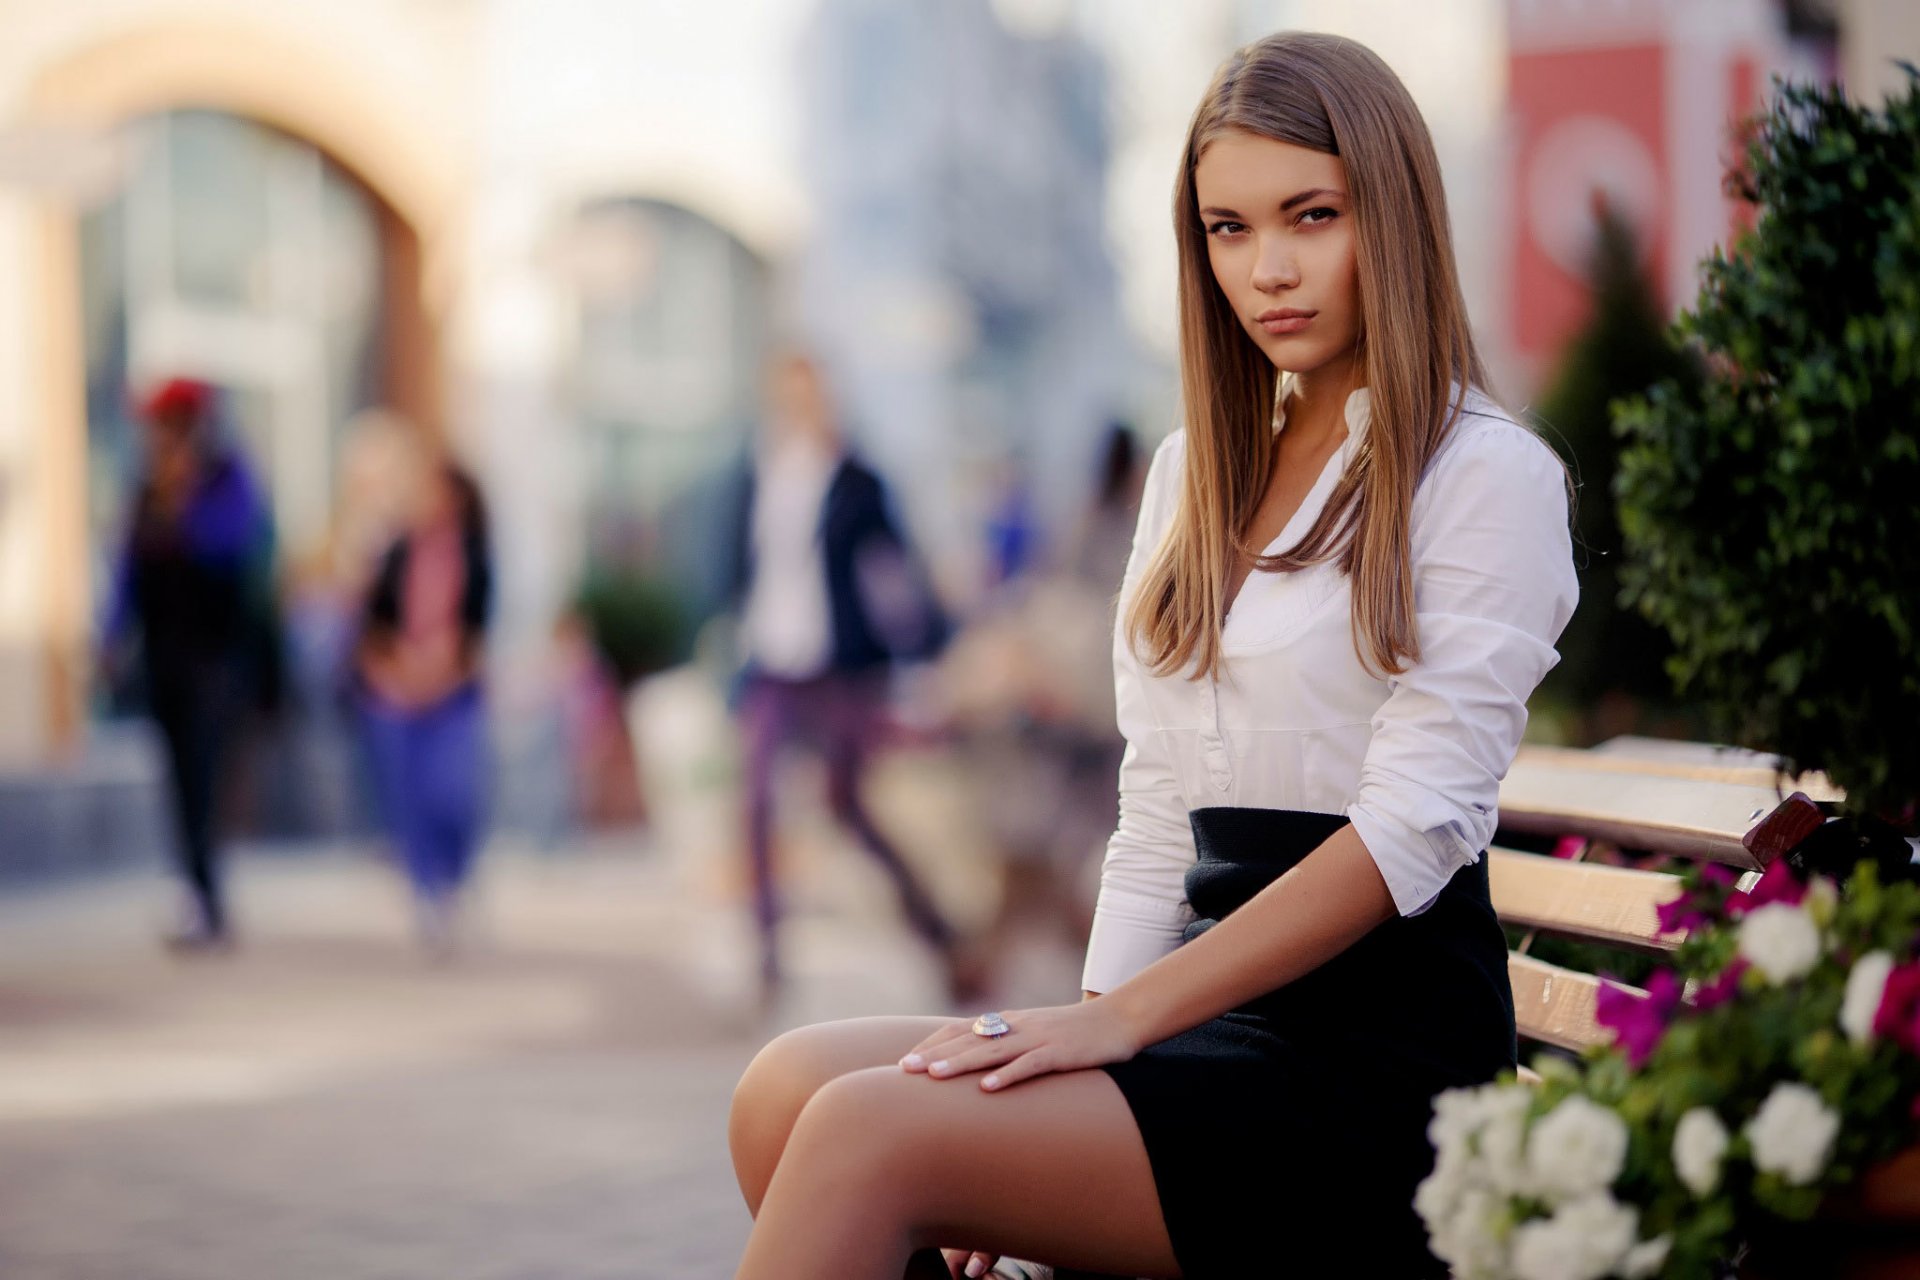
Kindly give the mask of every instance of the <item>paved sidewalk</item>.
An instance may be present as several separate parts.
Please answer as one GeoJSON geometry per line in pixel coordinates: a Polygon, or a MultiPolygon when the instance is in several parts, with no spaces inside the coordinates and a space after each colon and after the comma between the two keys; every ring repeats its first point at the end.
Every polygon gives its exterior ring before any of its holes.
{"type": "MultiPolygon", "coordinates": [[[[403,898],[384,867],[353,851],[243,858],[236,881],[245,944],[232,956],[180,962],[154,946],[167,886],[137,875],[0,898],[0,1277],[11,1280],[595,1280],[598,1276],[698,1280],[731,1276],[749,1225],[727,1163],[723,1126],[732,1085],[756,1048],[779,1027],[831,1016],[940,1010],[935,971],[855,869],[793,921],[798,997],[769,1024],[750,1013],[750,951],[744,917],[724,892],[698,890],[656,853],[612,846],[552,855],[490,850],[478,937],[462,959],[436,967],[412,947],[403,898]]],[[[1022,965],[1022,985],[1038,999],[1075,981],[1066,962],[1022,965]]]]}

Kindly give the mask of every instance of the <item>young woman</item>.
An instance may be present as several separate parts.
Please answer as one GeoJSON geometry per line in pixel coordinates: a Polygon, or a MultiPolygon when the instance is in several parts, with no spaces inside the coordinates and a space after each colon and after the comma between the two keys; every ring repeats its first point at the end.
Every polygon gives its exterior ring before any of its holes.
{"type": "Polygon", "coordinates": [[[437,957],[450,950],[460,895],[482,834],[486,738],[483,690],[483,640],[491,606],[492,572],[484,500],[472,476],[446,457],[428,466],[411,526],[383,556],[370,590],[356,664],[363,726],[383,812],[412,886],[421,941],[437,957]]]}
{"type": "Polygon", "coordinates": [[[1403,85],[1370,50],[1330,35],[1279,34],[1239,51],[1219,72],[1194,118],[1175,189],[1186,424],[1155,456],[1124,582],[1114,652],[1124,755],[1120,820],[1108,851],[1079,1003],[963,1022],[873,1017],[785,1034],[757,1057],[738,1088],[730,1138],[755,1225],[739,1277],[939,1277],[1002,1254],[1115,1275],[1217,1280],[1284,1275],[1441,1276],[1410,1204],[1433,1156],[1424,1133],[1435,1091],[1488,1079],[1516,1058],[1513,1006],[1482,853],[1494,832],[1497,791],[1575,598],[1565,471],[1548,448],[1488,399],[1456,277],[1440,178],[1429,135],[1403,85]]]}

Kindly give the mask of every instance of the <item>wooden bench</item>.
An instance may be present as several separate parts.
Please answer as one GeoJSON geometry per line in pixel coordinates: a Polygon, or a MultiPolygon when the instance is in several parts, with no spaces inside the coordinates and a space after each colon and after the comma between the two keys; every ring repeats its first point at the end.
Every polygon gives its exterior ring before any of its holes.
{"type": "Polygon", "coordinates": [[[1628,955],[1669,952],[1682,938],[1659,930],[1657,908],[1678,894],[1678,874],[1619,864],[1652,855],[1723,864],[1743,874],[1743,887],[1806,831],[1808,814],[1818,821],[1817,804],[1842,798],[1820,774],[1795,779],[1796,801],[1783,795],[1767,762],[1755,754],[1626,737],[1590,750],[1523,747],[1501,787],[1499,832],[1487,855],[1494,906],[1503,923],[1526,932],[1509,954],[1509,972],[1522,1039],[1576,1053],[1611,1036],[1594,1018],[1601,979],[1591,973],[1554,964],[1531,955],[1536,937],[1569,939],[1628,955]],[[1512,848],[1523,837],[1563,842],[1559,857],[1512,848]]]}

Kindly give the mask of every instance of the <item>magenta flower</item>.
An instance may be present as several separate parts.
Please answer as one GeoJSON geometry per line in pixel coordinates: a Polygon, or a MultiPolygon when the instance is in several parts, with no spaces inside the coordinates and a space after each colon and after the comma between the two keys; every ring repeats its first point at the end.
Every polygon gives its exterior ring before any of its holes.
{"type": "Polygon", "coordinates": [[[1727,900],[1727,913],[1730,918],[1738,919],[1749,911],[1777,902],[1796,906],[1805,896],[1806,888],[1784,859],[1778,859],[1766,869],[1761,879],[1750,892],[1734,892],[1727,900]]]}
{"type": "Polygon", "coordinates": [[[1697,1009],[1704,1011],[1725,1003],[1733,998],[1737,993],[1741,977],[1749,966],[1749,962],[1737,956],[1715,980],[1698,988],[1695,994],[1694,1004],[1697,1009]]]}
{"type": "Polygon", "coordinates": [[[1577,859],[1589,844],[1585,837],[1570,835],[1559,839],[1551,851],[1551,856],[1560,859],[1577,859]]]}
{"type": "Polygon", "coordinates": [[[1920,1052],[1920,963],[1911,962],[1894,968],[1888,977],[1874,1021],[1874,1034],[1886,1037],[1914,1052],[1920,1052]]]}
{"type": "Polygon", "coordinates": [[[1671,1017],[1680,1004],[1681,986],[1672,971],[1661,970],[1654,973],[1643,996],[1610,982],[1602,982],[1596,997],[1596,1021],[1615,1032],[1615,1044],[1626,1054],[1630,1066],[1637,1069],[1650,1057],[1662,1038],[1671,1017]]]}
{"type": "Polygon", "coordinates": [[[1701,868],[1701,878],[1709,883],[1729,887],[1737,885],[1739,875],[1721,863],[1709,863],[1701,868]]]}
{"type": "Polygon", "coordinates": [[[1711,917],[1700,905],[1693,895],[1684,893],[1678,897],[1657,907],[1657,913],[1660,930],[1665,933],[1687,932],[1710,921],[1711,917]]]}

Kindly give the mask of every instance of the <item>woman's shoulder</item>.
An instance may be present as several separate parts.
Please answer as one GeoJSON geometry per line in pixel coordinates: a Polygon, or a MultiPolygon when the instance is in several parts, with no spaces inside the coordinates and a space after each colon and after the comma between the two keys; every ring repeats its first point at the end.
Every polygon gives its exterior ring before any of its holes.
{"type": "Polygon", "coordinates": [[[1420,487],[1445,489],[1490,487],[1497,491],[1501,485],[1534,483],[1551,477],[1557,485],[1564,483],[1564,468],[1559,457],[1538,432],[1479,388],[1468,388],[1461,404],[1459,416],[1429,463],[1420,487]]]}
{"type": "Polygon", "coordinates": [[[1181,488],[1185,462],[1187,430],[1183,427],[1173,431],[1157,445],[1151,460],[1141,495],[1140,522],[1144,529],[1157,534],[1171,518],[1181,488]]]}

